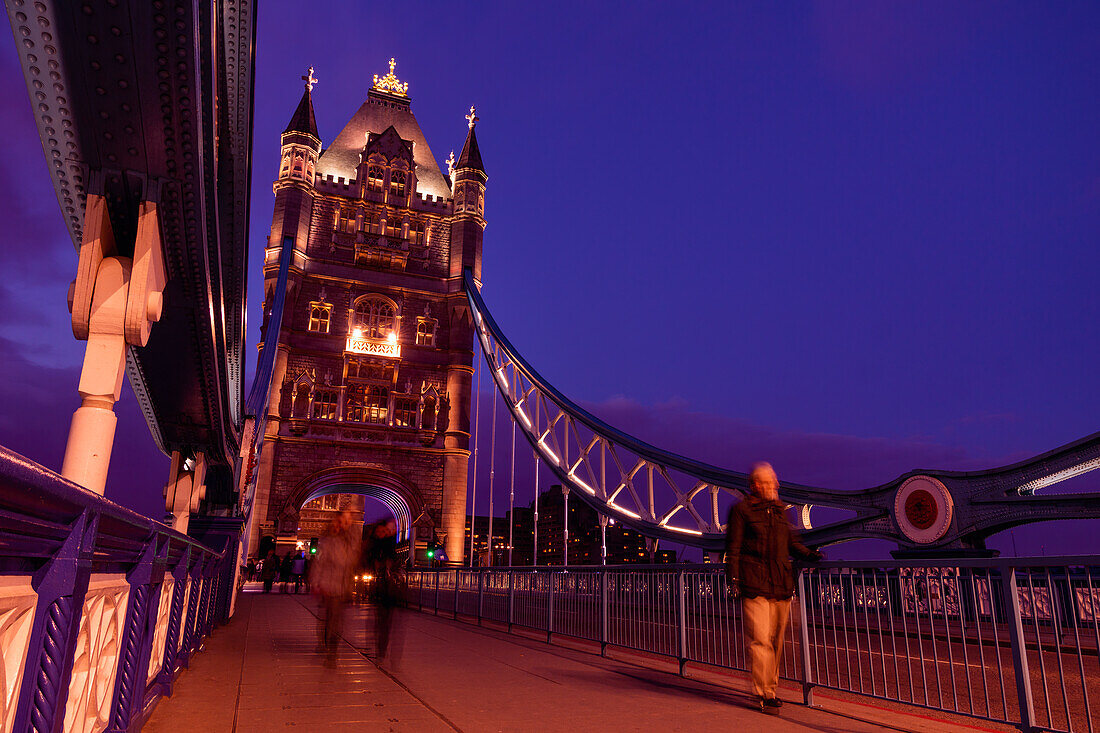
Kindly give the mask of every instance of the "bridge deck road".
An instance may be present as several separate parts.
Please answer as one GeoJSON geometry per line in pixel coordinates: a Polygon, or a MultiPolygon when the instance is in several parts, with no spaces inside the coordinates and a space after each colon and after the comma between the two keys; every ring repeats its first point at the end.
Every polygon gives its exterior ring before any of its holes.
{"type": "MultiPolygon", "coordinates": [[[[855,732],[884,730],[882,726],[848,716],[793,704],[801,696],[791,688],[781,691],[788,702],[778,719],[751,709],[746,691],[685,679],[668,673],[412,611],[397,611],[389,658],[378,664],[360,652],[373,642],[367,630],[371,611],[363,607],[349,607],[336,670],[323,666],[324,656],[317,652],[317,604],[309,595],[241,593],[235,618],[216,631],[177,682],[172,697],[161,700],[143,729],[152,733],[307,730],[462,731],[664,731],[739,730],[855,732]]],[[[890,728],[943,732],[951,727],[939,722],[906,715],[890,719],[890,728]]]]}

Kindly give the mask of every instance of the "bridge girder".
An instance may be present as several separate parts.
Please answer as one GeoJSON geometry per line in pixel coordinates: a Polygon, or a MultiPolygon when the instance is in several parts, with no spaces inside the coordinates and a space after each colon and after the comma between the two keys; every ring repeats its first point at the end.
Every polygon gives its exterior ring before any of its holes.
{"type": "Polygon", "coordinates": [[[120,257],[131,257],[141,203],[156,203],[167,276],[161,320],[152,328],[147,345],[128,349],[126,370],[154,438],[161,450],[205,454],[213,471],[232,469],[238,452],[242,411],[247,242],[253,98],[254,1],[224,3],[166,0],[112,4],[7,0],[7,10],[53,186],[75,248],[81,245],[88,194],[105,196],[120,257]]]}

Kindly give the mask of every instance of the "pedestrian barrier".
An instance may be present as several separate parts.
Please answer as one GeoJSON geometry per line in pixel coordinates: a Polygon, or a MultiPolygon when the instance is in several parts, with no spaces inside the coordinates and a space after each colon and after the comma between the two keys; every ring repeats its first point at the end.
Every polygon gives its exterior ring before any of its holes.
{"type": "Polygon", "coordinates": [[[175,679],[216,623],[223,622],[231,592],[223,564],[235,562],[234,554],[214,551],[189,537],[103,498],[0,446],[0,696],[3,731],[66,731],[137,730],[160,697],[170,694],[175,679]]]}
{"type": "MultiPolygon", "coordinates": [[[[922,560],[918,562],[825,562],[802,567],[782,650],[780,677],[801,684],[808,705],[816,688],[826,688],[1013,725],[1024,731],[1094,731],[1100,727],[1095,701],[1100,699],[1100,556],[1077,557],[922,560]]],[[[711,565],[601,566],[413,569],[408,576],[407,599],[410,607],[463,619],[495,622],[545,633],[548,643],[557,635],[598,642],[602,648],[632,649],[675,659],[682,675],[689,664],[748,670],[741,606],[728,590],[722,566],[711,565]]]]}

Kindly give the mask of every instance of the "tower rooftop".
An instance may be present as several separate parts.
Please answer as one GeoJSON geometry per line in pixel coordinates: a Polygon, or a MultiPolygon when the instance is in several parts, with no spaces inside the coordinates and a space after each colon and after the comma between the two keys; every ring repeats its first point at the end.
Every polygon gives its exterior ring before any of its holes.
{"type": "Polygon", "coordinates": [[[413,142],[413,157],[416,168],[417,188],[420,193],[450,199],[451,191],[409,106],[408,85],[397,80],[393,73],[392,58],[390,73],[383,77],[376,77],[366,100],[320,157],[316,171],[322,177],[342,177],[348,180],[355,178],[361,152],[365,146],[368,132],[380,134],[392,125],[401,138],[413,142]]]}

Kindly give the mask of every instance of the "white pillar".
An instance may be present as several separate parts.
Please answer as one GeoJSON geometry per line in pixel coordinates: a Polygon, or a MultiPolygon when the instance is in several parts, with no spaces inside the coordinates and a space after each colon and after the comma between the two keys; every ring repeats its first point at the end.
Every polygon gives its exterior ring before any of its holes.
{"type": "Polygon", "coordinates": [[[120,397],[128,345],[144,346],[148,339],[151,324],[160,319],[165,272],[155,203],[141,202],[133,258],[118,255],[104,197],[90,193],[86,199],[85,223],[76,279],[69,290],[74,337],[88,341],[78,389],[82,402],[73,416],[62,466],[63,476],[99,494],[104,492],[117,419],[112,408],[120,397]]]}

